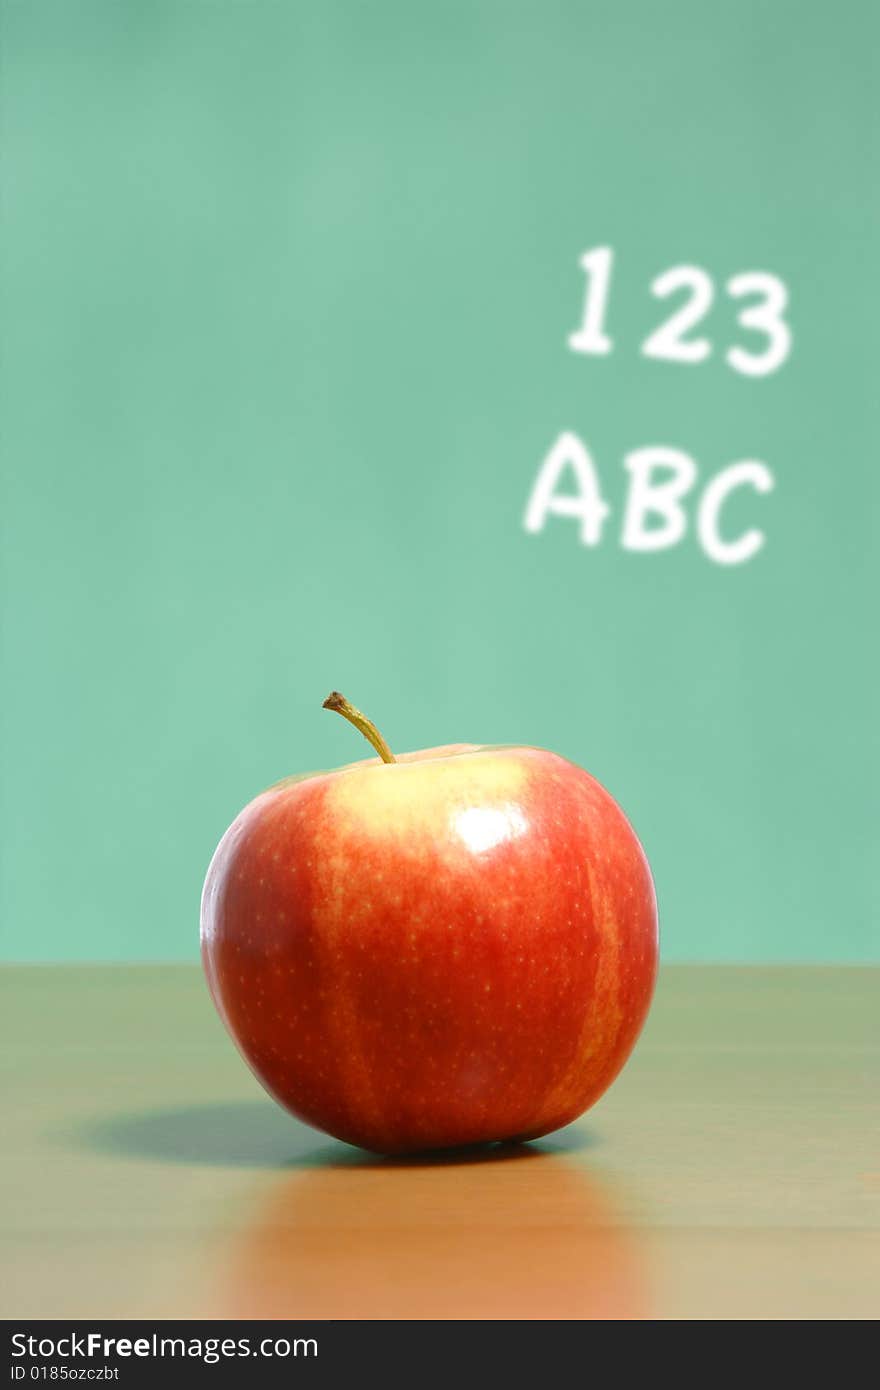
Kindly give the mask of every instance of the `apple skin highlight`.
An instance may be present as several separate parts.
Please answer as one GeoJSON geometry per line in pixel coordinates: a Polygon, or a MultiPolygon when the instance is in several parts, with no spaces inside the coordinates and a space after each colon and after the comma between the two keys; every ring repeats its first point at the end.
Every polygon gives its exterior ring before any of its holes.
{"type": "Polygon", "coordinates": [[[553,753],[530,747],[486,748],[460,744],[289,780],[263,793],[242,811],[220,842],[204,884],[201,918],[202,961],[216,1008],[246,1061],[268,1092],[294,1115],[340,1139],[384,1154],[538,1137],[571,1122],[599,1098],[626,1062],[649,1010],[658,963],[657,909],[649,866],[634,831],[610,794],[585,771],[553,753]]]}

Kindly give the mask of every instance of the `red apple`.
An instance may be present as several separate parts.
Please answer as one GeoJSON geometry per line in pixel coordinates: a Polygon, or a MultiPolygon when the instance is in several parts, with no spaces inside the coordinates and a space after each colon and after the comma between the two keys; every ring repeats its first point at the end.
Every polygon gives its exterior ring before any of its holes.
{"type": "Polygon", "coordinates": [[[267,1091],[294,1114],[342,1140],[385,1153],[538,1137],[574,1120],[602,1094],[625,1063],[646,1018],[659,959],[656,905],[649,867],[633,829],[611,795],[588,773],[558,755],[535,748],[452,745],[394,758],[374,726],[335,692],[325,703],[357,724],[381,757],[278,783],[251,802],[228,829],[212,859],[202,895],[201,928],[203,962],[214,1003],[242,1054],[267,1091]]]}

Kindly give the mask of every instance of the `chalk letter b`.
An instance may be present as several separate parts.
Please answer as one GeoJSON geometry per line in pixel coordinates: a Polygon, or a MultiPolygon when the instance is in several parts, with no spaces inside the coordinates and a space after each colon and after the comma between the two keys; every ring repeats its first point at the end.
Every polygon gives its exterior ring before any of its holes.
{"type": "Polygon", "coordinates": [[[663,446],[648,446],[631,452],[623,462],[631,477],[621,541],[623,549],[644,552],[662,550],[678,544],[687,530],[687,519],[680,502],[694,485],[697,475],[696,465],[688,455],[676,449],[663,446]],[[659,517],[662,524],[647,530],[645,523],[649,516],[659,517]],[[671,475],[659,480],[653,476],[659,468],[671,475]]]}

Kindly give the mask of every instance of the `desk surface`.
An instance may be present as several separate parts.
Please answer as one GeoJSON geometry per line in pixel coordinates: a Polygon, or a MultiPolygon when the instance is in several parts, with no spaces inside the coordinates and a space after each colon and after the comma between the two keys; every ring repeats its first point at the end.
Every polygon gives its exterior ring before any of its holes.
{"type": "Polygon", "coordinates": [[[11,1120],[4,1143],[2,1313],[3,1317],[165,1317],[830,1318],[878,1316],[880,1161],[871,1140],[876,1118],[878,970],[849,968],[666,967],[646,1031],[628,1067],[605,1098],[577,1124],[533,1146],[441,1163],[373,1159],[296,1123],[266,1099],[235,1053],[213,1012],[197,968],[187,966],[9,967],[3,973],[4,1091],[11,1120]]]}

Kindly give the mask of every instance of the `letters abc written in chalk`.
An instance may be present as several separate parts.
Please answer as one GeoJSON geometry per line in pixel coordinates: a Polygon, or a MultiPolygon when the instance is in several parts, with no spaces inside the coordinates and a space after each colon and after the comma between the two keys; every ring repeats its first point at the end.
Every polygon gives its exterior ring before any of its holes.
{"type": "MultiPolygon", "coordinates": [[[[774,477],[765,464],[757,460],[741,460],[721,469],[703,487],[698,486],[698,466],[688,454],[671,446],[651,445],[630,451],[623,460],[629,479],[620,532],[621,548],[634,552],[661,552],[679,544],[688,531],[688,508],[692,509],[698,542],[706,557],[719,565],[734,566],[750,560],[766,543],[762,530],[752,527],[731,538],[722,535],[722,520],[725,503],[738,489],[747,488],[764,495],[774,488],[774,477]]],[[[550,515],[579,521],[579,538],[586,547],[598,546],[612,511],[602,494],[598,470],[580,436],[567,430],[560,434],[540,465],[524,512],[524,529],[530,533],[542,532],[550,515]],[[573,480],[575,491],[563,491],[573,480]]]]}

